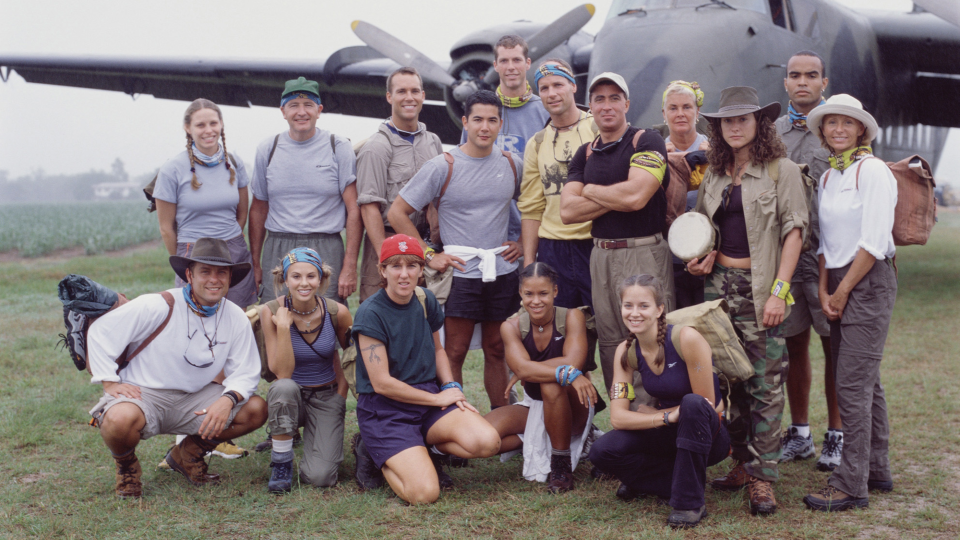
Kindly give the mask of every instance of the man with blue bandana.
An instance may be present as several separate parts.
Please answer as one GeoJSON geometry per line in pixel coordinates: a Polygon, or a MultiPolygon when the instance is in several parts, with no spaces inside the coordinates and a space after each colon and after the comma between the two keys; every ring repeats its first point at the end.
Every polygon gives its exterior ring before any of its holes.
{"type": "MultiPolygon", "coordinates": [[[[782,326],[787,349],[784,361],[789,361],[786,389],[790,407],[792,423],[783,437],[781,462],[814,457],[816,451],[808,420],[809,402],[812,374],[809,353],[811,327],[819,335],[825,358],[825,388],[828,417],[828,428],[816,466],[818,470],[831,471],[839,465],[843,444],[842,424],[834,388],[834,372],[831,352],[829,323],[821,309],[818,296],[819,267],[816,255],[820,237],[817,194],[815,188],[808,203],[810,222],[810,249],[801,254],[791,282],[791,290],[796,302],[782,326]]],[[[784,83],[789,99],[788,113],[776,120],[775,126],[786,148],[790,159],[799,164],[806,163],[810,168],[810,176],[818,180],[829,167],[829,152],[821,146],[819,138],[807,129],[806,116],[824,101],[823,95],[828,83],[823,59],[812,51],[800,51],[789,58],[784,83]]]]}
{"type": "Polygon", "coordinates": [[[189,285],[155,294],[144,294],[104,315],[91,324],[87,337],[92,382],[103,384],[104,396],[90,412],[117,464],[115,495],[121,498],[142,497],[141,468],[135,452],[138,442],[159,434],[180,434],[188,436],[167,453],[165,462],[196,486],[219,482],[219,475],[209,474],[203,456],[225,440],[234,439],[258,429],[267,420],[266,402],[255,394],[260,377],[260,361],[251,326],[242,308],[224,299],[230,287],[237,284],[250,272],[250,263],[233,263],[225,240],[200,237],[196,242],[190,257],[170,256],[171,267],[189,285]],[[222,370],[226,377],[221,384],[210,382],[222,370]],[[120,356],[131,359],[122,369],[117,369],[120,356]]]}
{"type": "MultiPolygon", "coordinates": [[[[280,109],[289,126],[287,131],[266,139],[258,146],[251,184],[254,198],[250,210],[250,239],[254,276],[258,285],[263,284],[263,267],[270,269],[279,264],[281,257],[294,248],[303,246],[315,249],[333,269],[332,285],[324,295],[340,303],[357,289],[357,263],[362,232],[362,224],[357,201],[355,156],[350,141],[316,127],[322,108],[318,82],[300,78],[286,82],[280,101],[280,109]],[[339,235],[346,228],[346,246],[339,235]]],[[[272,286],[264,284],[260,302],[270,301],[286,291],[274,291],[272,286]]]]}

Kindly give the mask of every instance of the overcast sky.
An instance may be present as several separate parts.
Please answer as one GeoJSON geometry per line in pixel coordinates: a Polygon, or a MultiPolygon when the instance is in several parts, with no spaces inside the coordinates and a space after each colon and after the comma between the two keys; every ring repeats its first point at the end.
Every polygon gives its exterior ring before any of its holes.
{"type": "MultiPolygon", "coordinates": [[[[363,44],[350,30],[350,21],[359,18],[383,28],[433,58],[449,61],[449,46],[466,33],[500,23],[522,19],[547,22],[583,2],[579,0],[487,0],[482,2],[369,0],[296,2],[281,0],[270,2],[208,0],[204,1],[52,0],[43,2],[5,0],[0,3],[0,53],[216,58],[286,58],[323,59],[341,47],[363,44]]],[[[0,168],[14,178],[41,169],[47,174],[74,173],[97,169],[108,170],[115,157],[122,158],[132,176],[152,171],[183,148],[184,138],[180,120],[187,103],[144,96],[133,99],[123,93],[31,84],[14,74],[7,83],[0,83],[0,168]]],[[[223,107],[230,151],[251,162],[258,142],[286,128],[279,109],[262,107],[223,107]]],[[[319,125],[357,141],[374,132],[380,120],[323,114],[319,125]]],[[[843,0],[852,7],[908,10],[912,3],[902,0],[843,0]]],[[[596,33],[608,13],[610,0],[595,2],[598,12],[585,30],[596,33]]],[[[960,139],[953,130],[949,144],[960,148],[960,139]]],[[[951,170],[960,167],[959,158],[952,160],[951,170]]]]}

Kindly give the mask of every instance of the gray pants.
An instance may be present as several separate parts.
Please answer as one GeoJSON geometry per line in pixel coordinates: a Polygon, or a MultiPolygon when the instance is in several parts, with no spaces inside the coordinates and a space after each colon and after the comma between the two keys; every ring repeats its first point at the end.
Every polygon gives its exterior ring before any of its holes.
{"type": "Polygon", "coordinates": [[[336,385],[317,390],[299,385],[291,379],[278,379],[270,385],[267,396],[269,414],[268,423],[272,436],[294,434],[298,428],[303,427],[303,456],[299,466],[301,482],[320,487],[328,487],[337,484],[338,469],[344,458],[343,449],[346,400],[336,392],[336,385]]]}
{"type": "Polygon", "coordinates": [[[628,337],[629,333],[622,320],[618,287],[624,279],[637,274],[649,274],[658,278],[664,288],[666,313],[672,311],[674,307],[673,293],[674,287],[671,255],[666,242],[659,233],[652,236],[628,240],[634,246],[617,249],[602,249],[595,243],[590,259],[591,289],[605,389],[609,390],[612,384],[614,355],[618,345],[628,337]]]}
{"type": "MultiPolygon", "coordinates": [[[[885,260],[876,262],[872,268],[852,290],[840,321],[831,321],[831,342],[835,371],[837,396],[844,436],[841,462],[828,481],[829,485],[858,498],[866,498],[868,494],[867,480],[890,481],[891,477],[888,454],[889,426],[884,390],[880,380],[880,363],[897,292],[897,280],[891,264],[885,260]]],[[[842,268],[829,270],[828,290],[833,293],[850,268],[849,264],[842,268]]]]}
{"type": "Polygon", "coordinates": [[[342,237],[338,234],[317,233],[303,234],[281,233],[268,231],[261,255],[261,265],[263,272],[263,292],[260,298],[261,303],[265,303],[287,293],[286,287],[282,287],[280,291],[275,291],[271,271],[276,267],[281,266],[280,260],[291,250],[298,247],[305,247],[313,249],[319,254],[324,264],[329,265],[332,269],[329,285],[323,296],[341,303],[345,301],[338,295],[338,281],[345,254],[345,249],[342,237]]]}

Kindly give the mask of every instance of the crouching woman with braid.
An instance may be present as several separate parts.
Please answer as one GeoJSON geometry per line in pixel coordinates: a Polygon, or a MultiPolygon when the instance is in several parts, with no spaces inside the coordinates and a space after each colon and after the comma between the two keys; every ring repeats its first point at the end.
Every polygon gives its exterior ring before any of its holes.
{"type": "Polygon", "coordinates": [[[363,488],[376,485],[379,471],[400,498],[411,504],[431,503],[437,500],[441,484],[452,488],[452,481],[442,470],[439,458],[445,453],[464,458],[480,458],[495,455],[500,447],[500,438],[496,430],[467,402],[460,384],[455,382],[446,354],[440,344],[438,331],[443,326],[444,316],[432,292],[416,287],[425,263],[420,243],[410,236],[399,234],[385,240],[381,248],[379,269],[382,289],[369,297],[357,311],[353,332],[362,361],[357,363],[356,375],[358,396],[357,411],[360,439],[354,441],[358,482],[363,488]]]}
{"type": "Polygon", "coordinates": [[[300,247],[290,251],[273,271],[275,291],[279,291],[286,287],[288,294],[261,307],[261,317],[269,367],[277,378],[268,389],[269,426],[272,437],[271,475],[267,490],[276,494],[292,490],[293,436],[303,426],[303,456],[299,466],[301,482],[319,487],[329,487],[337,483],[339,466],[343,460],[344,424],[348,386],[335,345],[348,346],[348,331],[353,321],[347,306],[320,299],[329,285],[332,269],[322,261],[318,253],[312,249],[300,247]],[[337,309],[326,309],[332,303],[337,309]]]}
{"type": "MultiPolygon", "coordinates": [[[[167,161],[159,170],[153,195],[156,201],[160,232],[169,255],[189,257],[198,239],[203,237],[223,239],[227,243],[233,260],[239,263],[251,263],[252,259],[243,232],[247,219],[249,202],[248,189],[249,178],[243,162],[236,157],[227,153],[221,109],[210,100],[201,98],[192,102],[185,111],[183,125],[186,136],[186,150],[167,161]]],[[[242,308],[257,302],[254,278],[252,271],[239,283],[231,287],[226,298],[242,308]]],[[[182,287],[187,284],[177,276],[175,287],[182,287]]]]}
{"type": "Polygon", "coordinates": [[[617,477],[623,482],[616,496],[626,500],[642,495],[652,495],[668,501],[673,510],[668,519],[668,525],[678,528],[694,527],[707,515],[704,498],[707,467],[726,459],[730,449],[730,437],[717,412],[723,408],[717,376],[713,373],[710,347],[704,338],[692,327],[681,327],[678,340],[673,339],[674,327],[666,323],[663,286],[655,277],[644,274],[627,278],[620,286],[622,320],[632,334],[616,350],[611,398],[611,425],[615,428],[595,442],[590,453],[590,460],[600,471],[617,477]],[[635,369],[640,372],[644,390],[659,401],[659,409],[641,405],[636,412],[630,410],[635,369]],[[629,348],[635,349],[636,365],[631,365],[629,348]]]}

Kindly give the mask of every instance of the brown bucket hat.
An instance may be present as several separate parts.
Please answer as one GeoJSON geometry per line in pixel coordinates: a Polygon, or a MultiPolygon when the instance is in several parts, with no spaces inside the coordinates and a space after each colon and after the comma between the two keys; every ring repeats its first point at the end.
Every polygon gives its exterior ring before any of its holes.
{"type": "Polygon", "coordinates": [[[187,281],[186,270],[191,263],[196,262],[216,266],[225,266],[231,268],[231,279],[230,286],[233,287],[245,278],[252,268],[251,263],[233,263],[227,244],[224,240],[211,238],[200,238],[195,243],[190,257],[174,256],[169,257],[170,264],[174,271],[182,280],[187,281]]]}
{"type": "Polygon", "coordinates": [[[717,119],[741,116],[753,112],[759,111],[772,122],[780,115],[781,107],[780,102],[774,102],[760,108],[757,91],[751,87],[730,87],[725,89],[721,93],[719,110],[714,113],[700,113],[704,116],[717,119]]]}

